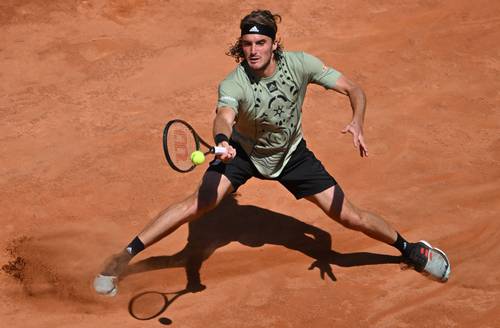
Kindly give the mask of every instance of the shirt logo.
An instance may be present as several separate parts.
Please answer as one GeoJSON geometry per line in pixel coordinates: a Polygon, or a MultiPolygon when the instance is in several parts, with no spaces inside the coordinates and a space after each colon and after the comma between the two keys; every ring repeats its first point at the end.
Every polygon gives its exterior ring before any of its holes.
{"type": "Polygon", "coordinates": [[[251,32],[260,32],[258,28],[255,26],[254,26],[248,31],[251,32]]]}
{"type": "Polygon", "coordinates": [[[273,81],[268,83],[267,82],[266,86],[271,93],[277,91],[278,89],[275,81],[273,81]]]}

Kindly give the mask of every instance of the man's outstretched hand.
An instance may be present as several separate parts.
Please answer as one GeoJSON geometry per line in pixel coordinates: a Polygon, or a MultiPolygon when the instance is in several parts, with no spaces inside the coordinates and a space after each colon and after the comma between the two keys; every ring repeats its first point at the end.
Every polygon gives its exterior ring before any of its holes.
{"type": "Polygon", "coordinates": [[[348,132],[352,134],[353,138],[354,147],[358,149],[359,149],[360,155],[361,157],[365,157],[368,156],[368,150],[364,140],[363,134],[363,130],[361,125],[355,121],[353,121],[347,125],[342,131],[343,135],[344,134],[348,132]]]}

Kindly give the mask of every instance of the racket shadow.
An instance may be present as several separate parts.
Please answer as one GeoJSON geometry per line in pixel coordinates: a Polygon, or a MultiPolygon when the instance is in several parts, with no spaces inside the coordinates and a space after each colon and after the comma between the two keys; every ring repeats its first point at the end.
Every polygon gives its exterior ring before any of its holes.
{"type": "Polygon", "coordinates": [[[402,257],[364,252],[350,253],[340,253],[331,249],[331,236],[328,232],[301,221],[293,217],[251,205],[239,205],[235,196],[228,196],[217,208],[203,217],[189,224],[188,242],[180,252],[167,256],[158,256],[150,257],[132,264],[127,269],[124,276],[148,271],[179,267],[184,267],[187,275],[187,283],[186,290],[190,292],[199,292],[206,288],[201,282],[200,271],[203,262],[209,258],[217,249],[235,241],[250,247],[260,247],[266,244],[279,245],[302,253],[313,260],[309,270],[319,268],[321,279],[326,275],[333,281],[337,281],[330,265],[346,267],[394,263],[402,263],[402,257]]]}
{"type": "MultiPolygon", "coordinates": [[[[129,314],[134,318],[142,321],[154,319],[164,313],[171,304],[177,299],[183,295],[189,293],[189,291],[185,289],[175,292],[169,292],[147,291],[142,292],[132,297],[129,302],[128,307],[129,314]]],[[[170,319],[166,318],[159,318],[164,321],[166,320],[171,321],[170,319]]]]}

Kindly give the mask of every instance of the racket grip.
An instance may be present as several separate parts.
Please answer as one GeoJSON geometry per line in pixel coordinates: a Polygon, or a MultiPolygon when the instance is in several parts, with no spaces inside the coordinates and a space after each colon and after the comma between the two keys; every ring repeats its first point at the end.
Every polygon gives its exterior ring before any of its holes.
{"type": "Polygon", "coordinates": [[[214,154],[217,155],[222,155],[227,153],[227,151],[225,147],[221,147],[215,146],[213,149],[214,154]]]}

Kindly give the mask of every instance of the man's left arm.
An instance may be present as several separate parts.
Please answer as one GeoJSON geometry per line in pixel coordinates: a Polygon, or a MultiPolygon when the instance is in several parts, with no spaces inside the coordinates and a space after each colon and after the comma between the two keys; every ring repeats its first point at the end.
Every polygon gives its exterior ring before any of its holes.
{"type": "Polygon", "coordinates": [[[364,92],[359,85],[350,80],[343,75],[337,79],[337,80],[332,89],[349,97],[353,115],[351,122],[342,130],[342,133],[352,133],[354,146],[359,149],[361,157],[368,156],[368,149],[364,140],[363,128],[366,106],[366,97],[364,92]]]}
{"type": "Polygon", "coordinates": [[[307,53],[302,53],[303,57],[302,62],[304,72],[308,79],[308,83],[314,83],[322,86],[328,89],[332,89],[349,97],[353,113],[352,121],[341,131],[344,133],[350,132],[353,136],[353,141],[356,148],[359,149],[361,157],[367,156],[368,150],[364,140],[363,131],[363,127],[366,105],[366,98],[362,89],[355,83],[351,81],[338,71],[325,65],[321,60],[307,53]]]}

